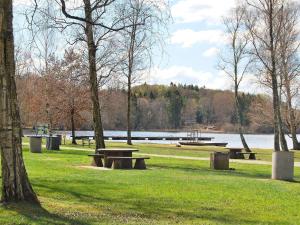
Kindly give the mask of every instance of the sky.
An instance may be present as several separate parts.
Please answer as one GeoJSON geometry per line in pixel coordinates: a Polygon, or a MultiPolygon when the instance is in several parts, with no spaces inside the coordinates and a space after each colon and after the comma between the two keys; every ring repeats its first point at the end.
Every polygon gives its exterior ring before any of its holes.
{"type": "MultiPolygon", "coordinates": [[[[220,52],[224,47],[226,43],[224,32],[224,27],[222,23],[222,18],[227,15],[229,10],[235,5],[235,0],[175,0],[171,2],[171,10],[173,18],[173,22],[170,27],[170,36],[165,48],[166,54],[162,60],[152,72],[148,79],[150,83],[161,84],[179,83],[186,84],[195,84],[213,89],[232,89],[230,79],[221,71],[217,69],[220,52]]],[[[255,83],[253,77],[245,77],[244,81],[241,85],[241,90],[252,93],[255,88],[255,83]]]]}
{"type": "MultiPolygon", "coordinates": [[[[167,85],[171,83],[191,84],[213,89],[231,89],[232,85],[227,75],[223,72],[217,69],[218,62],[220,51],[225,48],[226,40],[224,33],[224,27],[222,23],[222,17],[226,16],[228,12],[235,4],[235,0],[171,0],[171,10],[173,21],[170,25],[169,30],[169,37],[166,43],[163,57],[156,56],[155,64],[150,74],[145,77],[145,82],[153,84],[165,84],[167,85]]],[[[254,77],[245,77],[240,87],[241,90],[247,92],[256,92],[254,77]]],[[[15,6],[20,6],[33,0],[15,0],[15,6]]]]}

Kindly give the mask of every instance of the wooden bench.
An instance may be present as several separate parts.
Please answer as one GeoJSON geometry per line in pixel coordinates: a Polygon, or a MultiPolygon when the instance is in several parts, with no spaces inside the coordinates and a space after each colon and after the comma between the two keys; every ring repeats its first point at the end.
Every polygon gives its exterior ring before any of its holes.
{"type": "Polygon", "coordinates": [[[148,157],[108,157],[108,159],[112,160],[112,168],[115,169],[132,169],[132,161],[133,159],[137,160],[135,162],[134,169],[146,169],[145,159],[151,159],[148,157]]]}
{"type": "Polygon", "coordinates": [[[244,155],[242,156],[249,154],[249,158],[247,159],[252,160],[256,160],[256,156],[254,156],[258,153],[250,152],[237,152],[236,154],[240,155],[244,155]]]}
{"type": "Polygon", "coordinates": [[[86,143],[87,141],[89,148],[91,144],[91,143],[95,140],[87,138],[83,138],[81,139],[82,141],[82,145],[83,147],[86,143]]]}
{"type": "Polygon", "coordinates": [[[99,167],[103,167],[102,158],[104,158],[104,155],[102,154],[98,154],[99,153],[95,154],[91,154],[87,155],[93,157],[91,165],[94,166],[99,167]]]}
{"type": "Polygon", "coordinates": [[[240,148],[228,147],[229,148],[225,148],[229,150],[229,155],[230,159],[244,159],[244,155],[240,155],[237,153],[241,153],[243,149],[244,148],[240,148]]]}

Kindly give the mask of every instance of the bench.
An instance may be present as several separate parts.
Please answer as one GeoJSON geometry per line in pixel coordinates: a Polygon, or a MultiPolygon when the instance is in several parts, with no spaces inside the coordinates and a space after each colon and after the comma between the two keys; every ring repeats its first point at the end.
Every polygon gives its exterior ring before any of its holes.
{"type": "Polygon", "coordinates": [[[104,158],[104,155],[102,154],[98,154],[99,153],[95,154],[91,154],[87,155],[93,157],[91,165],[94,166],[99,167],[103,167],[102,158],[104,158]]]}
{"type": "Polygon", "coordinates": [[[244,159],[244,155],[239,155],[236,153],[241,153],[243,149],[244,148],[240,148],[228,147],[229,148],[225,148],[229,150],[229,155],[230,159],[244,159]]]}
{"type": "Polygon", "coordinates": [[[252,160],[256,160],[256,156],[254,156],[258,153],[250,152],[237,152],[236,154],[240,155],[244,155],[242,156],[249,154],[249,158],[247,159],[252,160]]]}
{"type": "Polygon", "coordinates": [[[83,147],[86,143],[87,141],[88,143],[89,148],[91,144],[91,143],[93,140],[94,139],[87,138],[83,138],[81,139],[82,141],[82,145],[83,147]]]}
{"type": "Polygon", "coordinates": [[[134,159],[136,160],[134,165],[134,169],[146,169],[145,159],[151,159],[148,157],[108,157],[108,159],[112,160],[112,168],[115,169],[132,169],[132,160],[134,159]]]}

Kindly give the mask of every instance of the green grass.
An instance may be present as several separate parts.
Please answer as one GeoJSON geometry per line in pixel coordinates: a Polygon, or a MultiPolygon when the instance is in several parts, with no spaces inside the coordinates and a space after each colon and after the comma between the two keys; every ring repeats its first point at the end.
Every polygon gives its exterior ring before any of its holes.
{"type": "MultiPolygon", "coordinates": [[[[42,154],[29,153],[26,146],[24,152],[25,163],[33,186],[42,204],[42,208],[26,204],[12,204],[0,207],[0,224],[142,224],[275,224],[297,224],[300,219],[300,168],[295,168],[295,182],[286,182],[270,180],[271,167],[267,165],[255,165],[231,163],[231,167],[236,169],[229,171],[216,171],[210,170],[208,161],[187,160],[152,157],[147,163],[149,169],[145,171],[131,170],[111,170],[107,171],[90,169],[79,167],[89,164],[91,159],[87,156],[88,151],[69,150],[55,151],[51,152],[43,150],[42,154]]],[[[152,154],[157,154],[207,157],[212,150],[220,150],[216,148],[201,148],[191,147],[177,148],[172,145],[139,144],[134,146],[143,153],[152,154]]],[[[263,159],[269,161],[271,152],[267,150],[256,150],[266,152],[263,159]]],[[[125,147],[124,143],[110,143],[108,147],[125,147]]],[[[77,148],[83,148],[79,144],[77,148]]]]}

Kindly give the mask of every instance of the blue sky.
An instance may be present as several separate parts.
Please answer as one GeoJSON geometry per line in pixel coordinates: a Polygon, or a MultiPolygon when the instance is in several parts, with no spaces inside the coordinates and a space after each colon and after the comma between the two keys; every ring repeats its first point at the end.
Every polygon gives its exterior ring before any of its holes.
{"type": "MultiPolygon", "coordinates": [[[[235,4],[235,0],[171,0],[171,10],[173,21],[169,28],[170,37],[166,42],[165,51],[166,53],[163,58],[156,57],[155,64],[150,74],[145,77],[147,83],[158,84],[168,84],[172,83],[192,84],[214,89],[231,89],[231,83],[228,77],[222,72],[217,69],[218,59],[219,52],[223,49],[226,42],[224,33],[224,28],[222,24],[222,19],[235,4]]],[[[253,79],[247,76],[245,80],[241,85],[241,89],[245,91],[253,92],[253,79]]],[[[15,0],[15,5],[18,5],[30,2],[30,0],[15,0]]]]}
{"type": "MultiPolygon", "coordinates": [[[[170,39],[166,47],[167,56],[163,60],[159,67],[154,69],[148,79],[152,83],[158,83],[169,84],[170,82],[191,84],[195,84],[209,88],[218,89],[230,89],[231,85],[227,76],[222,72],[217,69],[218,59],[220,52],[224,47],[226,40],[224,33],[224,28],[222,24],[222,19],[235,4],[235,0],[176,0],[171,2],[172,6],[171,10],[174,21],[170,28],[170,39]]],[[[244,91],[250,91],[253,83],[249,76],[241,86],[244,91]]]]}

